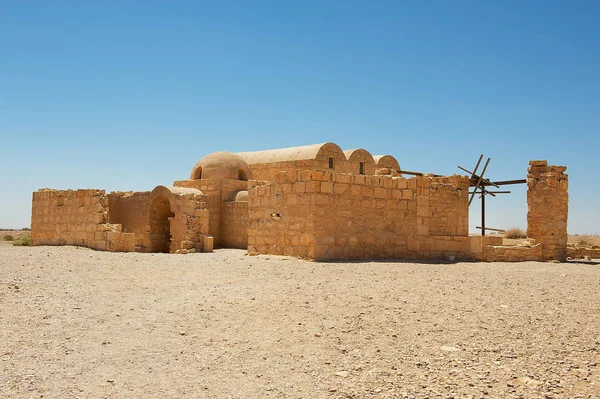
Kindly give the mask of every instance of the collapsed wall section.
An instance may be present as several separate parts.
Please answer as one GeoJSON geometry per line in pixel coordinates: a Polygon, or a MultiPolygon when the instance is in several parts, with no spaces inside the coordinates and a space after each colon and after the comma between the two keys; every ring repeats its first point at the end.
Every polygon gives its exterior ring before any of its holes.
{"type": "Polygon", "coordinates": [[[203,203],[208,212],[208,233],[214,238],[214,247],[221,247],[246,248],[246,244],[242,245],[248,234],[243,231],[247,223],[247,204],[229,204],[229,202],[235,200],[235,193],[248,190],[248,182],[240,180],[216,178],[208,178],[197,180],[182,180],[173,182],[175,187],[195,188],[199,190],[204,194],[203,203]]]}
{"type": "Polygon", "coordinates": [[[201,191],[204,195],[204,205],[208,212],[208,234],[212,236],[214,240],[214,247],[220,245],[221,208],[222,198],[221,194],[222,184],[222,179],[214,178],[207,178],[209,179],[193,180],[182,180],[173,182],[175,187],[195,188],[201,191]]]}
{"type": "Polygon", "coordinates": [[[191,250],[204,251],[204,237],[209,234],[209,213],[203,200],[204,196],[200,193],[196,194],[175,193],[167,197],[173,214],[170,220],[170,252],[173,253],[182,250],[187,251],[191,250]]]}
{"type": "Polygon", "coordinates": [[[454,176],[440,178],[420,177],[409,179],[384,176],[368,176],[305,170],[296,172],[278,174],[275,181],[268,183],[250,182],[249,197],[249,252],[292,255],[318,260],[351,259],[438,258],[450,255],[463,258],[470,258],[470,249],[468,236],[468,177],[454,176]]]}

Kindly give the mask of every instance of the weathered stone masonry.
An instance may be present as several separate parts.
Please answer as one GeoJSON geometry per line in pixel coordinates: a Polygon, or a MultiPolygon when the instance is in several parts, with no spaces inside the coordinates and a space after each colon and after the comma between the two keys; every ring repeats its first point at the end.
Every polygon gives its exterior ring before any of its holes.
{"type": "Polygon", "coordinates": [[[189,179],[175,181],[173,187],[159,186],[148,192],[116,192],[107,194],[102,190],[40,190],[33,195],[32,236],[34,245],[80,245],[100,250],[185,253],[212,249],[212,247],[245,248],[252,254],[282,254],[317,260],[391,259],[473,259],[490,261],[561,260],[566,259],[566,232],[568,203],[566,167],[547,166],[546,161],[531,161],[528,176],[528,240],[525,245],[504,246],[500,237],[468,236],[468,202],[469,180],[466,176],[435,177],[431,174],[407,179],[402,176],[399,162],[390,155],[373,156],[364,149],[343,150],[333,142],[308,146],[234,154],[223,152],[209,154],[193,166],[189,179]]]}
{"type": "Polygon", "coordinates": [[[562,261],[566,260],[568,205],[568,176],[563,172],[567,171],[565,166],[548,166],[546,161],[530,161],[527,179],[528,191],[527,199],[528,203],[528,212],[527,217],[528,225],[527,236],[533,238],[542,244],[542,260],[554,259],[562,261]]]}
{"type": "Polygon", "coordinates": [[[151,192],[136,193],[126,192],[116,192],[106,195],[104,190],[59,190],[41,189],[33,194],[32,219],[32,237],[33,245],[76,245],[101,250],[121,252],[176,252],[177,250],[202,249],[204,235],[208,234],[208,214],[202,201],[202,193],[197,190],[190,190],[160,186],[151,192]]]}
{"type": "Polygon", "coordinates": [[[407,179],[399,177],[341,174],[319,171],[302,171],[294,173],[280,173],[274,183],[252,182],[249,192],[249,252],[280,254],[306,257],[318,260],[353,259],[438,258],[452,255],[464,258],[470,258],[468,236],[468,178],[459,176],[441,178],[421,177],[407,179]],[[432,225],[436,234],[429,234],[432,225]]]}

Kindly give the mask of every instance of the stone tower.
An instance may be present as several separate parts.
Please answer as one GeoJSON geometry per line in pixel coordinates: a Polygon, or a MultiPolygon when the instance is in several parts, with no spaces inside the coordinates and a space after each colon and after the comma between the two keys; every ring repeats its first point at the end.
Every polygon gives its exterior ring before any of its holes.
{"type": "Polygon", "coordinates": [[[567,166],[548,166],[546,159],[536,161],[530,161],[527,178],[528,190],[527,194],[528,210],[527,219],[528,225],[527,236],[534,239],[542,245],[542,256],[544,260],[553,260],[566,261],[568,205],[568,175],[564,173],[567,166]]]}

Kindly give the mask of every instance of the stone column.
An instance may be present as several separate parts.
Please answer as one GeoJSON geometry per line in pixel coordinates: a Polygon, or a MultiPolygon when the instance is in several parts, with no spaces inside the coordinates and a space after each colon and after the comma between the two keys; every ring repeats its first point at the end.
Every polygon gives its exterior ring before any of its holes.
{"type": "Polygon", "coordinates": [[[528,187],[527,198],[528,206],[527,223],[528,221],[527,236],[534,239],[542,245],[542,260],[553,260],[566,261],[568,205],[568,175],[564,173],[567,166],[548,166],[546,160],[529,161],[527,181],[528,187]]]}

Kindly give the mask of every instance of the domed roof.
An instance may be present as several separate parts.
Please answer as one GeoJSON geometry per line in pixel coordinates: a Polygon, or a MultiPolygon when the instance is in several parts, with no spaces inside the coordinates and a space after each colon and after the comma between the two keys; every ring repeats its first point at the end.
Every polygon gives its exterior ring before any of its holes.
{"type": "Polygon", "coordinates": [[[361,149],[352,149],[348,150],[345,150],[344,153],[348,161],[353,161],[356,159],[364,160],[374,164],[376,163],[372,156],[367,150],[361,149]]]}
{"type": "Polygon", "coordinates": [[[400,170],[400,166],[399,163],[393,156],[389,155],[377,155],[373,157],[375,162],[376,162],[378,168],[389,168],[398,171],[400,170]]]}
{"type": "Polygon", "coordinates": [[[242,191],[238,191],[235,196],[235,202],[248,202],[248,191],[246,190],[240,190],[242,191]]]}
{"type": "Polygon", "coordinates": [[[325,143],[279,149],[236,153],[251,165],[268,163],[285,162],[304,160],[313,160],[318,159],[319,155],[328,150],[342,154],[342,150],[337,144],[329,142],[330,143],[325,143]]]}
{"type": "Polygon", "coordinates": [[[191,172],[190,179],[194,180],[210,178],[219,178],[239,180],[247,180],[252,178],[252,173],[247,163],[239,156],[229,152],[216,152],[206,156],[198,161],[191,172]]]}

